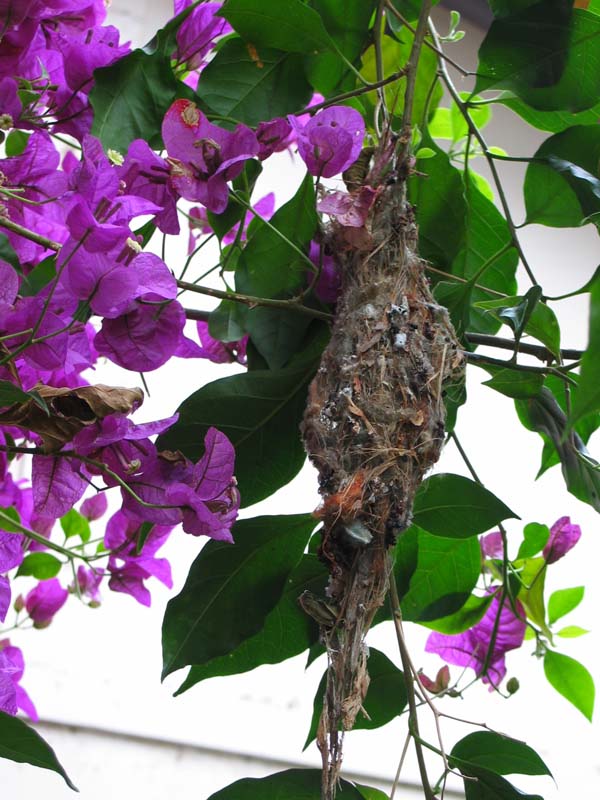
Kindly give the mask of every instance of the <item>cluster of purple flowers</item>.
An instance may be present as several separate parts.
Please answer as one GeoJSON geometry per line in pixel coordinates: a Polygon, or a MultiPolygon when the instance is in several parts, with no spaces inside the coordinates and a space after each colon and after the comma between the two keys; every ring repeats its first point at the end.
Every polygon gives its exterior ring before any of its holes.
{"type": "MultiPolygon", "coordinates": [[[[154,439],[176,421],[177,417],[136,425],[129,417],[141,401],[95,411],[77,394],[101,356],[136,374],[156,370],[174,356],[245,364],[247,337],[227,344],[212,338],[204,321],[187,337],[185,311],[177,298],[177,280],[161,258],[142,249],[143,238],[135,233],[139,218],[149,218],[164,235],[179,235],[178,200],[199,204],[190,211],[190,249],[196,245],[196,234],[209,235],[208,211],[219,215],[228,205],[230,181],[238,177],[249,159],[263,160],[295,144],[310,173],[320,179],[338,174],[357,160],[366,130],[360,114],[347,106],[261,122],[255,130],[239,123],[232,131],[216,125],[190,100],[175,100],[163,119],[164,158],[141,139],[132,142],[126,153],[106,152],[91,132],[93,113],[89,100],[96,69],[108,66],[131,51],[114,27],[105,25],[105,0],[8,0],[0,10],[2,53],[0,57],[0,131],[19,144],[0,163],[0,229],[17,259],[0,260],[0,379],[24,391],[66,391],[60,403],[50,404],[50,420],[41,425],[23,403],[0,406],[0,509],[15,509],[17,527],[0,528],[0,622],[4,622],[11,606],[38,628],[46,628],[71,595],[98,606],[102,586],[132,595],[139,603],[150,605],[149,578],[172,586],[170,564],[156,553],[177,526],[192,535],[229,541],[240,500],[234,476],[234,449],[226,437],[214,428],[207,431],[202,458],[195,464],[180,453],[158,451],[154,439]],[[33,551],[53,550],[55,525],[81,501],[91,484],[98,492],[82,501],[78,512],[85,521],[106,524],[102,548],[96,553],[79,546],[77,575],[69,587],[58,576],[39,581],[23,596],[14,597],[10,577],[33,551]],[[120,507],[103,523],[108,511],[106,491],[120,489],[120,507]],[[16,480],[11,469],[31,458],[30,478],[16,480]],[[55,144],[55,134],[67,135],[80,144],[72,149],[55,144]]],[[[195,5],[177,31],[172,61],[176,75],[194,88],[217,40],[232,29],[218,13],[221,2],[195,5]]],[[[4,639],[0,643],[0,709],[12,714],[21,709],[35,719],[35,708],[20,685],[23,672],[22,652],[4,639]]],[[[333,259],[313,241],[309,255],[322,269],[315,291],[326,302],[335,302],[340,283],[333,259]]],[[[325,209],[349,226],[360,224],[344,193],[325,209]]],[[[223,245],[245,241],[249,215],[223,237],[223,245]]],[[[254,206],[266,220],[274,213],[275,197],[270,193],[254,206]]],[[[350,201],[364,223],[368,201],[350,201]]],[[[175,15],[186,10],[193,0],[175,0],[175,15]]]]}

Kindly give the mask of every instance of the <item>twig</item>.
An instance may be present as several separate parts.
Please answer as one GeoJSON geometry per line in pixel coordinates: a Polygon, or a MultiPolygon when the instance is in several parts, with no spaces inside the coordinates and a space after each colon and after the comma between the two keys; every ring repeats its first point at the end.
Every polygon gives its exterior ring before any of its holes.
{"type": "Polygon", "coordinates": [[[516,363],[515,361],[498,359],[483,354],[466,351],[461,351],[467,361],[476,365],[481,364],[488,364],[519,372],[526,372],[543,375],[554,374],[566,383],[576,386],[577,382],[566,373],[566,368],[562,369],[549,366],[541,367],[516,363]]]}
{"type": "Polygon", "coordinates": [[[251,308],[259,306],[282,309],[293,311],[330,322],[333,318],[332,314],[305,306],[293,298],[288,300],[267,298],[263,298],[227,291],[215,289],[211,287],[203,286],[179,280],[177,282],[178,287],[193,292],[213,297],[224,300],[229,300],[249,306],[251,308]]]}
{"type": "MultiPolygon", "coordinates": [[[[439,269],[427,264],[425,270],[442,276],[448,280],[464,284],[471,284],[472,281],[439,269]]],[[[472,288],[476,288],[486,292],[496,297],[503,298],[509,297],[506,294],[482,285],[478,283],[474,283],[472,288]]]]}
{"type": "MultiPolygon", "coordinates": [[[[509,339],[486,334],[466,331],[464,335],[468,342],[474,344],[494,347],[507,350],[514,351],[514,341],[509,339]]],[[[537,345],[520,342],[519,347],[520,352],[528,355],[532,355],[543,361],[549,361],[555,359],[555,355],[543,345],[537,345]]],[[[565,348],[560,350],[561,358],[568,359],[578,360],[583,356],[584,352],[576,349],[565,348]]]]}
{"type": "Polygon", "coordinates": [[[421,7],[416,29],[414,32],[414,39],[408,62],[406,66],[407,70],[406,87],[404,98],[404,105],[400,140],[403,141],[403,157],[408,149],[408,139],[410,136],[412,113],[419,60],[421,49],[427,30],[428,17],[432,4],[432,0],[422,0],[421,7]]]}
{"type": "Polygon", "coordinates": [[[408,732],[404,743],[400,758],[395,776],[391,790],[389,800],[394,800],[395,793],[398,786],[400,777],[404,762],[408,749],[411,737],[410,731],[408,732]]]}
{"type": "Polygon", "coordinates": [[[185,308],[184,311],[185,311],[186,319],[190,320],[199,321],[203,321],[208,322],[211,312],[204,310],[195,309],[191,309],[185,308]]]}
{"type": "Polygon", "coordinates": [[[34,232],[12,221],[5,216],[0,216],[0,226],[6,229],[48,249],[58,252],[61,248],[61,244],[34,232]]]}
{"type": "Polygon", "coordinates": [[[297,112],[297,115],[307,114],[313,114],[320,110],[338,102],[370,92],[380,88],[402,78],[406,75],[406,68],[402,68],[381,81],[377,81],[347,92],[342,93],[314,105],[308,106],[297,112]]]}

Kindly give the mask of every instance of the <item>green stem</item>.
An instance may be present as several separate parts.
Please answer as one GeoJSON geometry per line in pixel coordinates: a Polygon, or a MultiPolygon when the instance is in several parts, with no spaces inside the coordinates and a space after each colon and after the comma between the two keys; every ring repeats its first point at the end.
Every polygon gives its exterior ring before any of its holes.
{"type": "Polygon", "coordinates": [[[0,226],[10,231],[46,248],[58,252],[61,248],[61,244],[34,232],[12,221],[5,216],[0,216],[0,226]]]}
{"type": "Polygon", "coordinates": [[[87,562],[87,557],[82,555],[76,554],[56,543],[16,521],[11,517],[4,510],[0,509],[0,521],[7,522],[7,527],[3,529],[9,533],[13,533],[12,528],[18,528],[17,533],[21,534],[68,558],[70,560],[78,558],[87,562]]]}

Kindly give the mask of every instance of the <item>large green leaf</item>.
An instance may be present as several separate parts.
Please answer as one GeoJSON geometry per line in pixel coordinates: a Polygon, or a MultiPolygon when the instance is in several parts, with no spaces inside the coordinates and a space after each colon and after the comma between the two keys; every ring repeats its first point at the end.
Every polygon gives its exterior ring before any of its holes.
{"type": "Polygon", "coordinates": [[[548,650],[544,657],[544,671],[547,679],[554,689],[575,706],[585,717],[591,721],[594,707],[595,693],[594,681],[586,668],[576,660],[565,655],[548,650]]]}
{"type": "MultiPolygon", "coordinates": [[[[406,706],[407,700],[404,676],[403,672],[381,652],[373,648],[369,648],[369,658],[367,663],[370,680],[368,691],[363,706],[368,716],[359,712],[352,730],[364,729],[369,730],[383,726],[402,713],[406,706]]],[[[305,743],[304,750],[316,737],[320,718],[323,707],[323,699],[325,694],[327,673],[324,673],[315,695],[312,718],[309,732],[305,743]]]]}
{"type": "Polygon", "coordinates": [[[538,523],[529,523],[524,528],[523,532],[524,538],[518,550],[517,559],[523,559],[530,558],[538,554],[546,544],[550,534],[550,530],[546,525],[542,525],[538,523]]]}
{"type": "Polygon", "coordinates": [[[232,38],[224,44],[203,71],[197,94],[213,111],[235,119],[252,126],[264,121],[298,111],[305,106],[310,99],[312,90],[303,73],[301,56],[271,49],[262,49],[257,57],[240,38],[232,38]]]}
{"type": "Polygon", "coordinates": [[[206,664],[215,658],[232,652],[244,641],[262,630],[267,615],[279,601],[289,576],[301,558],[316,521],[310,514],[300,515],[261,517],[239,521],[233,527],[234,544],[212,541],[207,544],[193,563],[182,591],[168,603],[163,623],[163,677],[184,666],[206,664]]]}
{"type": "Polygon", "coordinates": [[[544,379],[542,375],[526,372],[520,372],[509,368],[493,367],[490,365],[481,364],[483,368],[492,373],[493,377],[482,384],[485,385],[509,397],[520,399],[525,398],[534,397],[538,395],[542,388],[544,379]]]}
{"type": "Polygon", "coordinates": [[[496,773],[482,768],[473,767],[464,771],[464,775],[469,776],[464,778],[465,800],[544,800],[541,796],[526,793],[518,789],[508,781],[496,773]]]}
{"type": "Polygon", "coordinates": [[[519,518],[507,506],[484,487],[465,477],[453,474],[438,474],[426,479],[421,485],[416,496],[413,509],[413,519],[415,524],[434,535],[451,538],[465,538],[481,534],[506,518],[519,518]]]}
{"type": "Polygon", "coordinates": [[[258,3],[254,0],[226,0],[219,13],[227,19],[239,35],[256,47],[274,48],[289,52],[310,53],[331,49],[334,45],[324,26],[319,14],[299,0],[279,0],[275,3],[258,3]]]}
{"type": "Polygon", "coordinates": [[[552,593],[548,602],[548,619],[550,624],[552,624],[575,609],[579,605],[583,598],[586,587],[581,586],[558,590],[552,593]]]}
{"type": "MultiPolygon", "coordinates": [[[[213,794],[207,800],[321,800],[321,771],[316,769],[290,769],[261,778],[244,778],[213,794]]],[[[374,790],[369,787],[356,786],[345,780],[339,780],[336,796],[337,800],[364,800],[371,798],[378,800],[382,793],[373,794],[374,790]]]]}
{"type": "MultiPolygon", "coordinates": [[[[311,5],[319,14],[326,29],[339,50],[351,64],[355,62],[363,50],[369,37],[369,25],[376,4],[375,0],[363,0],[359,3],[341,3],[337,0],[313,0],[311,5]]],[[[305,72],[313,87],[326,96],[336,93],[344,88],[353,89],[355,78],[344,61],[337,52],[325,52],[314,55],[308,55],[305,60],[305,72]]]]}
{"type": "Polygon", "coordinates": [[[600,116],[600,102],[591,108],[580,112],[556,111],[543,111],[535,109],[513,96],[511,92],[504,92],[494,101],[502,104],[516,113],[525,120],[528,124],[541,130],[557,133],[565,130],[575,125],[590,125],[596,123],[600,116]]]}
{"type": "Polygon", "coordinates": [[[593,286],[590,295],[589,335],[587,348],[582,358],[580,375],[577,387],[574,392],[571,416],[569,423],[572,425],[587,415],[600,412],[600,359],[598,355],[600,351],[600,283],[596,282],[593,286]]]}
{"type": "MultiPolygon", "coordinates": [[[[527,296],[515,296],[491,300],[479,301],[476,306],[510,327],[515,334],[515,339],[519,342],[523,331],[541,342],[554,354],[558,355],[560,351],[560,328],[556,316],[550,307],[541,302],[537,302],[532,307],[527,301],[527,296]]],[[[540,287],[532,287],[536,290],[540,287]]]]}
{"type": "Polygon", "coordinates": [[[284,591],[278,602],[266,617],[264,627],[255,635],[242,642],[232,651],[224,656],[218,657],[202,665],[192,666],[184,682],[176,693],[182,693],[201,681],[211,677],[235,674],[246,672],[262,664],[274,664],[294,656],[304,651],[318,640],[318,628],[314,620],[301,609],[298,603],[298,598],[306,589],[319,596],[323,594],[328,577],[328,572],[316,556],[307,554],[302,556],[300,561],[288,577],[284,591]]]}
{"type": "Polygon", "coordinates": [[[600,158],[600,128],[597,124],[574,126],[547,139],[536,152],[535,160],[528,165],[524,186],[527,221],[555,227],[577,227],[588,221],[600,222],[597,216],[600,212],[600,181],[598,177],[598,162],[600,158]]]}
{"type": "Polygon", "coordinates": [[[438,619],[455,613],[465,604],[477,582],[481,567],[481,555],[479,543],[475,536],[467,539],[447,538],[437,536],[417,528],[417,555],[416,566],[411,575],[407,591],[402,592],[401,603],[403,617],[410,621],[428,621],[438,619]]]}
{"type": "Polygon", "coordinates": [[[244,507],[258,502],[289,482],[299,471],[305,459],[305,453],[300,437],[299,426],[305,409],[308,385],[317,366],[316,360],[278,371],[260,370],[227,377],[206,385],[186,399],[178,409],[179,421],[157,440],[160,449],[180,450],[194,461],[201,455],[204,436],[210,426],[215,426],[229,437],[236,450],[235,472],[244,507]]]}
{"type": "Polygon", "coordinates": [[[477,731],[466,736],[455,745],[451,752],[451,766],[455,762],[461,769],[473,766],[486,769],[501,775],[515,774],[532,775],[552,775],[545,763],[533,749],[523,742],[495,732],[487,731],[477,731]]]}
{"type": "Polygon", "coordinates": [[[148,53],[141,49],[137,49],[110,66],[101,68],[94,72],[95,84],[90,94],[90,101],[94,110],[93,134],[99,138],[105,149],[112,148],[124,154],[133,140],[141,138],[147,141],[153,148],[161,149],[161,128],[163,117],[172,103],[182,91],[183,85],[175,77],[171,68],[170,56],[159,51],[148,53]]]}
{"type": "Polygon", "coordinates": [[[600,471],[597,463],[589,454],[580,435],[575,431],[569,432],[565,413],[548,387],[544,386],[538,396],[522,400],[516,400],[515,405],[522,424],[530,430],[535,431],[541,435],[545,443],[545,454],[551,448],[560,460],[563,476],[569,492],[579,499],[590,504],[595,510],[600,512],[600,471]]]}
{"type": "Polygon", "coordinates": [[[54,751],[46,741],[32,728],[20,719],[0,711],[0,757],[20,763],[27,763],[40,768],[51,770],[61,775],[69,787],[74,791],[78,791],[59,762],[54,751]]]}
{"type": "Polygon", "coordinates": [[[421,145],[435,150],[435,157],[417,160],[416,168],[420,174],[411,178],[408,183],[410,201],[415,206],[419,232],[419,249],[421,256],[438,268],[451,273],[453,262],[464,247],[467,211],[462,175],[450,162],[448,156],[428,137],[424,137],[421,145]]]}
{"type": "Polygon", "coordinates": [[[63,565],[59,559],[49,553],[43,552],[33,552],[27,554],[20,565],[16,576],[32,576],[39,580],[44,580],[52,578],[58,575],[63,565]]]}
{"type": "Polygon", "coordinates": [[[522,100],[534,108],[544,110],[579,111],[590,108],[598,103],[597,75],[600,70],[600,19],[591,13],[578,9],[573,9],[562,0],[543,1],[521,12],[493,22],[480,49],[475,92],[496,88],[510,89],[522,100]]]}

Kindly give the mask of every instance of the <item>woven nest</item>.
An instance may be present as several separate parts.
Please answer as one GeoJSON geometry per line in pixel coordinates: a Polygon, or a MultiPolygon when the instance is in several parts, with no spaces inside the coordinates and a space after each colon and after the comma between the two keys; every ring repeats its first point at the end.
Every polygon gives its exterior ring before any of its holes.
{"type": "Polygon", "coordinates": [[[330,571],[326,605],[335,612],[331,623],[321,621],[321,637],[328,651],[329,665],[327,688],[318,739],[325,760],[324,797],[333,797],[341,763],[341,732],[352,728],[368,688],[367,651],[364,639],[378,608],[383,604],[388,588],[388,550],[410,524],[414,495],[427,470],[438,460],[443,442],[445,414],[443,395],[445,382],[455,382],[464,365],[460,349],[446,310],[434,301],[425,272],[425,264],[417,254],[417,228],[402,183],[382,187],[366,225],[367,245],[358,249],[348,247],[346,230],[334,226],[325,233],[325,245],[339,263],[344,280],[331,338],[309,392],[309,400],[303,423],[303,435],[308,455],[318,470],[322,505],[316,513],[323,521],[320,555],[330,571]]]}

